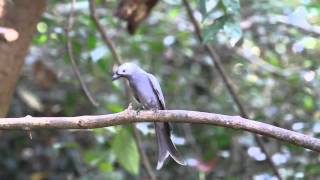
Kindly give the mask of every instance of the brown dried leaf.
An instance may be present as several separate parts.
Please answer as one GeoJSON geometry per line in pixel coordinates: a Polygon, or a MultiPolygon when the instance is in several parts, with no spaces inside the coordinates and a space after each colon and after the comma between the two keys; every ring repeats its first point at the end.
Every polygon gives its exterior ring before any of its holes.
{"type": "Polygon", "coordinates": [[[35,77],[36,82],[40,87],[44,89],[48,89],[52,87],[52,86],[57,80],[56,74],[40,60],[37,60],[33,65],[32,70],[33,68],[33,73],[35,77]]]}
{"type": "Polygon", "coordinates": [[[151,11],[158,1],[159,0],[122,0],[119,4],[116,12],[115,13],[116,16],[123,20],[127,22],[127,29],[130,34],[133,34],[137,27],[143,20],[147,18],[151,11]]]}

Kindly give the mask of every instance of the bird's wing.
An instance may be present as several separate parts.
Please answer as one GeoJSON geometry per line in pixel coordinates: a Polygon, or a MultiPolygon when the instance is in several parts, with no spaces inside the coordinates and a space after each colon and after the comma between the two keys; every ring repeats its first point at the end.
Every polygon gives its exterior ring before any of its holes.
{"type": "Polygon", "coordinates": [[[149,81],[152,86],[152,87],[155,92],[162,107],[162,109],[165,109],[165,102],[163,94],[159,83],[155,76],[154,76],[151,74],[147,73],[149,81]]]}

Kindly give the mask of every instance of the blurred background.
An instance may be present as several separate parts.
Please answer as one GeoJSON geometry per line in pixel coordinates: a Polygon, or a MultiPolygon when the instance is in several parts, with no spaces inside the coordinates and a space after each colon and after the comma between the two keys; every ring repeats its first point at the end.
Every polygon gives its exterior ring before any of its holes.
{"type": "MultiPolygon", "coordinates": [[[[195,16],[201,27],[205,42],[214,46],[232,83],[250,118],[317,137],[320,135],[320,90],[320,39],[320,1],[314,0],[251,1],[247,0],[189,0],[195,16]]],[[[78,0],[75,6],[74,24],[69,34],[73,48],[75,59],[85,83],[100,106],[95,108],[85,96],[72,68],[66,49],[66,36],[64,28],[67,23],[72,1],[60,0],[47,1],[46,9],[36,27],[36,32],[22,68],[22,72],[14,93],[8,117],[37,116],[70,116],[104,114],[119,112],[127,107],[127,99],[123,82],[111,82],[112,68],[115,62],[110,51],[103,41],[89,13],[89,5],[87,0],[78,0]]],[[[114,43],[116,50],[125,62],[135,62],[147,71],[153,73],[159,80],[164,93],[168,109],[196,110],[231,115],[239,115],[238,110],[208,54],[196,38],[193,27],[180,0],[163,0],[158,2],[146,19],[137,26],[132,36],[127,31],[126,23],[114,15],[120,3],[114,0],[98,0],[96,9],[99,19],[107,34],[114,43]]],[[[28,133],[21,131],[0,131],[0,179],[29,179],[33,180],[52,179],[150,179],[143,165],[131,125],[124,125],[90,130],[32,130],[33,140],[29,139],[28,133]]],[[[257,145],[252,134],[245,132],[214,126],[191,124],[174,124],[173,129],[173,140],[189,164],[189,168],[176,165],[171,159],[160,172],[155,170],[157,158],[157,148],[152,124],[141,123],[136,125],[142,137],[142,147],[146,152],[154,172],[159,179],[241,179],[272,180],[277,179],[266,160],[266,156],[257,145]]],[[[317,153],[269,138],[263,138],[263,142],[283,179],[320,179],[320,158],[317,153]]]]}

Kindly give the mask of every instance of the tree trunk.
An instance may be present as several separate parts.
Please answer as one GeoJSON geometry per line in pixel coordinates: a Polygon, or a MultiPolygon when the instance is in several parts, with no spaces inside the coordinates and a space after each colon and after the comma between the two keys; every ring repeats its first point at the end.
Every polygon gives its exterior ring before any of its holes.
{"type": "Polygon", "coordinates": [[[9,27],[15,29],[19,34],[18,40],[11,42],[0,41],[0,117],[4,117],[7,113],[10,106],[10,103],[13,92],[14,92],[16,83],[20,74],[21,69],[24,63],[24,60],[31,42],[33,36],[35,32],[37,23],[41,15],[44,10],[46,4],[46,0],[0,0],[0,4],[5,2],[4,11],[4,15],[2,18],[0,15],[0,26],[9,27]]]}

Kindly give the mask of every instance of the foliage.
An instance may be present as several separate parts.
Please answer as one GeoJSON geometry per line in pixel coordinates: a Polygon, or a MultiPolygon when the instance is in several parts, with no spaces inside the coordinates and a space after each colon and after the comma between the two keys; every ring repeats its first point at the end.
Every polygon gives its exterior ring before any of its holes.
{"type": "Polygon", "coordinates": [[[114,140],[111,145],[112,148],[120,164],[128,171],[136,175],[139,173],[139,154],[137,146],[135,143],[134,139],[129,131],[123,128],[119,131],[118,131],[114,138],[114,140]]]}
{"type": "MultiPolygon", "coordinates": [[[[248,1],[230,0],[199,0],[190,1],[201,26],[205,42],[213,44],[223,61],[223,65],[236,88],[237,94],[244,103],[250,118],[319,137],[320,131],[319,89],[320,85],[319,51],[320,45],[318,29],[320,25],[319,15],[320,9],[317,1],[248,1]]],[[[90,17],[87,0],[79,0],[76,5],[76,20],[71,35],[74,53],[82,75],[94,97],[102,105],[97,108],[91,106],[84,95],[72,70],[65,48],[66,38],[63,30],[70,12],[70,2],[65,0],[61,1],[49,1],[47,10],[38,24],[37,30],[12,104],[10,116],[24,116],[28,114],[35,116],[65,116],[112,113],[123,110],[128,105],[123,82],[111,82],[112,67],[115,63],[110,51],[104,44],[100,35],[90,17]],[[41,60],[44,65],[39,67],[34,65],[37,60],[41,60]],[[44,81],[39,72],[45,72],[44,81]]],[[[159,1],[148,18],[139,26],[133,36],[128,34],[124,23],[112,15],[119,2],[114,0],[107,1],[99,0],[97,10],[101,23],[115,44],[118,52],[124,60],[136,62],[159,78],[169,109],[189,109],[227,114],[238,114],[237,109],[202,46],[198,43],[184,8],[179,1],[169,0],[159,1]]],[[[81,177],[81,179],[142,179],[147,177],[130,130],[124,127],[110,127],[89,131],[35,131],[31,142],[25,132],[1,132],[0,155],[1,177],[5,179],[41,177],[52,179],[62,179],[66,177],[81,177]]],[[[190,168],[182,167],[172,162],[167,163],[162,171],[155,171],[160,179],[172,179],[178,177],[185,179],[224,179],[272,179],[273,175],[264,155],[256,145],[252,136],[246,133],[223,128],[201,125],[192,125],[190,130],[197,147],[193,145],[188,128],[180,124],[173,127],[174,141],[186,159],[194,167],[190,168]]],[[[281,173],[287,179],[316,179],[320,177],[319,160],[316,153],[270,139],[266,139],[264,143],[281,173]]],[[[157,150],[153,128],[147,124],[139,124],[138,128],[145,134],[142,139],[144,148],[151,162],[152,168],[156,166],[157,150]]]]}

